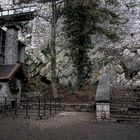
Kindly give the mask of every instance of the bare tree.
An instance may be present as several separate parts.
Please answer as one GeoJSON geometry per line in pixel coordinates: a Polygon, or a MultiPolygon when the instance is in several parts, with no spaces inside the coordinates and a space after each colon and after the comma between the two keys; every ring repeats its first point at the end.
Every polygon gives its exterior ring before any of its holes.
{"type": "MultiPolygon", "coordinates": [[[[63,0],[62,1],[54,0],[41,0],[37,2],[43,3],[38,9],[36,16],[38,18],[42,18],[44,21],[49,23],[51,27],[51,35],[50,42],[48,43],[45,41],[43,42],[47,43],[42,46],[47,46],[47,48],[49,44],[50,53],[49,55],[50,55],[51,71],[51,83],[52,95],[55,99],[56,98],[58,97],[57,86],[57,82],[56,65],[56,24],[58,20],[59,16],[57,12],[57,5],[64,2],[63,1],[63,0]],[[45,14],[41,14],[40,12],[42,9],[44,5],[44,3],[48,3],[46,2],[50,2],[51,6],[51,10],[52,12],[48,17],[48,15],[46,16],[45,14]]],[[[19,0],[18,3],[19,4],[24,3],[28,4],[26,3],[34,2],[34,0],[19,0]]],[[[14,2],[12,3],[17,4],[15,0],[12,1],[14,2]]],[[[39,44],[41,44],[40,42],[39,44]]],[[[39,33],[40,35],[40,32],[39,33]]]]}
{"type": "Polygon", "coordinates": [[[52,87],[52,91],[53,97],[56,97],[54,98],[58,97],[57,87],[57,83],[55,82],[57,82],[56,69],[56,47],[55,49],[56,45],[55,43],[56,41],[56,1],[54,0],[50,3],[52,3],[52,15],[51,30],[51,79],[52,85],[51,83],[52,87]]]}

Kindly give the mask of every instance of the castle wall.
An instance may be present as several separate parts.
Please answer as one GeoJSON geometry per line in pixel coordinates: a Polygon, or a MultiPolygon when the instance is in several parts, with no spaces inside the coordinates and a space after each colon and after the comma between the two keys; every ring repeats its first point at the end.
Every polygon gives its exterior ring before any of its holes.
{"type": "MultiPolygon", "coordinates": [[[[97,70],[93,71],[93,79],[97,80],[98,76],[100,75],[99,71],[102,71],[102,66],[99,66],[99,64],[102,59],[106,59],[106,56],[102,53],[98,51],[96,53],[96,51],[99,47],[116,48],[122,49],[124,55],[126,52],[126,48],[131,50],[131,48],[135,48],[135,54],[132,51],[132,54],[140,55],[140,51],[139,47],[140,41],[140,21],[139,17],[140,9],[139,3],[140,4],[139,0],[127,0],[127,2],[121,0],[117,0],[119,1],[119,5],[116,6],[114,10],[118,12],[121,16],[121,18],[127,23],[118,25],[115,27],[120,29],[117,31],[122,33],[118,36],[120,36],[121,40],[117,43],[113,43],[104,36],[102,35],[97,34],[91,35],[92,43],[95,47],[89,51],[89,56],[94,67],[95,69],[96,67],[96,62],[97,64],[97,70]],[[97,72],[97,76],[95,76],[96,71],[97,72]],[[97,60],[97,62],[94,61],[97,60]]],[[[71,81],[74,85],[76,83],[71,80],[77,81],[76,80],[76,76],[75,72],[75,68],[73,68],[73,65],[71,61],[70,63],[69,57],[64,54],[68,54],[68,50],[66,50],[68,43],[68,39],[67,39],[65,34],[63,31],[63,18],[60,18],[57,23],[57,27],[56,44],[57,53],[61,51],[62,53],[58,54],[57,58],[57,62],[59,70],[58,74],[60,79],[60,82],[65,83],[70,83],[67,81],[71,81]],[[72,75],[68,73],[72,73],[73,77],[72,75]]],[[[35,18],[31,24],[32,32],[30,32],[32,39],[31,45],[29,45],[29,48],[41,48],[46,47],[47,43],[48,45],[50,41],[51,30],[50,32],[50,23],[41,18],[35,18]]],[[[46,17],[50,17],[51,12],[51,8],[49,3],[43,5],[41,12],[38,14],[42,15],[46,15],[46,17]]],[[[9,6],[13,3],[8,0],[4,1],[0,1],[2,3],[3,7],[9,6]]],[[[38,60],[36,51],[32,57],[34,57],[34,59],[38,60]]],[[[48,71],[49,67],[49,65],[47,65],[45,71],[48,71]]],[[[114,67],[112,67],[111,73],[113,73],[114,69],[114,67]]],[[[119,60],[118,57],[115,61],[116,61],[116,64],[119,60]]],[[[51,72],[47,72],[48,76],[49,78],[50,73],[51,72]]],[[[47,63],[47,59],[45,60],[46,62],[44,63],[47,63]]],[[[107,26],[109,25],[105,25],[103,26],[107,26]]]]}

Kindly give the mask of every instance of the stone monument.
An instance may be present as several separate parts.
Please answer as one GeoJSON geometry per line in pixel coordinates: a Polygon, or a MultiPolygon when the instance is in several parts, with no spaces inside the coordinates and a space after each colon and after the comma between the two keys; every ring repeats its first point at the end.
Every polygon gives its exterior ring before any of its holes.
{"type": "Polygon", "coordinates": [[[96,116],[97,120],[109,119],[110,117],[110,96],[111,88],[109,75],[106,73],[105,73],[100,77],[96,93],[95,102],[96,100],[96,116]]]}

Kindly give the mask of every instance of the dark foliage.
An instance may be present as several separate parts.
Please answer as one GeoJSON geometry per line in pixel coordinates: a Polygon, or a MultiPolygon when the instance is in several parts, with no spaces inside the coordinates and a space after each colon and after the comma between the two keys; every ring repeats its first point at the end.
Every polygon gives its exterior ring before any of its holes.
{"type": "MultiPolygon", "coordinates": [[[[103,34],[108,37],[108,38],[114,42],[118,40],[119,39],[117,35],[112,29],[108,29],[103,26],[102,25],[103,22],[107,20],[110,21],[110,24],[118,24],[119,18],[119,16],[114,12],[110,10],[106,7],[101,7],[101,4],[99,0],[65,0],[65,3],[64,14],[66,18],[65,23],[65,31],[69,40],[70,44],[68,47],[70,51],[70,56],[73,62],[73,63],[77,70],[77,76],[79,88],[81,88],[84,83],[86,82],[90,75],[92,69],[90,60],[88,56],[88,52],[91,47],[91,42],[90,35],[97,33],[102,34],[103,34]]],[[[116,0],[108,0],[107,2],[109,5],[112,4],[116,3],[116,0]]]]}

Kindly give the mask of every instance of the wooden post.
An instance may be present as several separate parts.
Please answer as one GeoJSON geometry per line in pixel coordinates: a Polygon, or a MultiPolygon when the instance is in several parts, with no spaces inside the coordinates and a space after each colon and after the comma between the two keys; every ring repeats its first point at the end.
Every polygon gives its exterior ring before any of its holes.
{"type": "Polygon", "coordinates": [[[57,85],[56,81],[57,83],[56,78],[57,80],[56,71],[56,47],[55,49],[56,45],[55,43],[56,41],[56,1],[54,0],[52,2],[52,14],[51,29],[51,79],[52,85],[51,83],[52,93],[53,97],[56,98],[58,97],[57,89],[57,85]]]}

